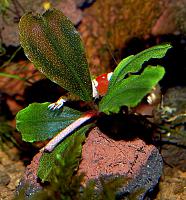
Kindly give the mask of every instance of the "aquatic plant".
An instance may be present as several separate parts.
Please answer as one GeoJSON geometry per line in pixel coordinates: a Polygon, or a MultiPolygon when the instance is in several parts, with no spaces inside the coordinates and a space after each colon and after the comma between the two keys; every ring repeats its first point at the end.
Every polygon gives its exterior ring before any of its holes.
{"type": "Polygon", "coordinates": [[[49,143],[41,149],[42,154],[38,171],[38,177],[43,181],[53,181],[53,175],[52,170],[57,166],[56,157],[62,155],[63,162],[67,162],[66,153],[70,145],[75,144],[72,154],[73,160],[72,167],[66,169],[72,175],[77,168],[80,161],[82,144],[85,139],[85,134],[90,128],[94,126],[96,119],[102,115],[111,115],[114,113],[119,113],[123,107],[128,108],[136,107],[142,100],[163,77],[166,69],[159,65],[155,66],[149,65],[145,67],[143,64],[153,58],[158,59],[164,57],[167,51],[172,46],[169,44],[164,44],[152,47],[137,54],[129,56],[121,61],[110,76],[102,75],[91,82],[86,55],[79,35],[72,23],[62,12],[54,9],[49,9],[43,15],[28,13],[21,18],[19,25],[20,41],[27,57],[33,63],[35,67],[51,80],[67,90],[76,97],[70,100],[77,99],[89,105],[85,112],[80,111],[68,106],[69,98],[60,97],[60,100],[52,104],[48,102],[42,103],[34,103],[19,112],[16,117],[17,129],[21,132],[23,140],[28,142],[43,141],[51,139],[49,143]],[[103,90],[101,95],[99,91],[100,86],[103,90]]]}

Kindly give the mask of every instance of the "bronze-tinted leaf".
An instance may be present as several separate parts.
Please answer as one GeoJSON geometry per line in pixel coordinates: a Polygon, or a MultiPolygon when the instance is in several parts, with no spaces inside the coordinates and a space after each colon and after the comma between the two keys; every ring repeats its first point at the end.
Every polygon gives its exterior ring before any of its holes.
{"type": "Polygon", "coordinates": [[[58,84],[67,90],[79,96],[82,100],[89,101],[92,99],[92,88],[89,70],[87,61],[85,53],[80,36],[74,27],[71,21],[60,11],[53,9],[47,11],[42,15],[34,15],[30,13],[25,14],[21,19],[19,25],[20,37],[20,41],[23,48],[27,57],[34,63],[35,67],[39,70],[54,82],[58,84]]]}

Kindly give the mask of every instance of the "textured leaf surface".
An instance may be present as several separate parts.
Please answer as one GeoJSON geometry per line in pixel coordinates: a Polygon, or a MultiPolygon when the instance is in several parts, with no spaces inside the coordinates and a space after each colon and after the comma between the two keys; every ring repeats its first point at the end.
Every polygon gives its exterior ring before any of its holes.
{"type": "Polygon", "coordinates": [[[145,50],[135,55],[132,55],[124,59],[119,63],[114,72],[110,81],[109,88],[109,90],[112,90],[119,82],[123,80],[128,73],[133,73],[138,72],[141,68],[144,62],[149,60],[152,58],[160,58],[164,57],[168,49],[170,49],[172,46],[169,44],[164,44],[162,45],[158,45],[145,50]]]}
{"type": "Polygon", "coordinates": [[[165,72],[164,68],[160,66],[155,67],[149,66],[145,68],[145,70],[139,75],[132,75],[129,77],[120,82],[114,90],[113,90],[105,96],[104,96],[99,105],[99,110],[102,112],[106,112],[104,113],[109,114],[110,112],[117,113],[119,112],[121,106],[135,107],[142,99],[144,96],[148,94],[151,90],[162,78],[165,72]]]}
{"type": "Polygon", "coordinates": [[[63,167],[66,171],[70,171],[68,173],[72,175],[75,169],[77,169],[79,162],[81,158],[82,143],[84,142],[85,138],[85,134],[92,125],[90,124],[81,128],[67,138],[62,142],[50,153],[44,153],[42,157],[41,158],[38,173],[39,178],[44,182],[45,181],[52,181],[52,171],[57,164],[56,160],[58,156],[62,155],[62,156],[63,162],[62,160],[63,167]]]}
{"type": "Polygon", "coordinates": [[[34,103],[32,104],[31,104],[27,107],[19,112],[16,117],[16,124],[18,131],[20,131],[22,135],[22,139],[25,141],[30,142],[45,140],[51,138],[55,135],[60,131],[65,128],[81,116],[81,112],[75,110],[64,106],[63,109],[51,111],[48,107],[49,103],[34,103]]]}
{"type": "Polygon", "coordinates": [[[80,97],[82,100],[89,101],[92,99],[92,88],[90,76],[87,61],[81,39],[78,33],[74,27],[71,21],[60,11],[54,9],[46,11],[43,15],[35,15],[35,16],[31,13],[25,14],[21,19],[19,25],[20,37],[20,41],[26,55],[30,61],[34,63],[35,67],[39,70],[54,82],[58,84],[67,90],[80,97]]]}

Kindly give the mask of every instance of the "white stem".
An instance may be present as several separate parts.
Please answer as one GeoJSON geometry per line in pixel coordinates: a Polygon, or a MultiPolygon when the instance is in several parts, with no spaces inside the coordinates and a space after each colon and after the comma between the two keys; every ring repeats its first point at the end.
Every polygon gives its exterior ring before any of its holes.
{"type": "Polygon", "coordinates": [[[76,129],[84,123],[90,119],[95,116],[95,113],[89,113],[85,114],[81,117],[75,121],[67,127],[60,132],[52,139],[51,139],[49,143],[41,149],[42,153],[43,151],[45,152],[49,152],[53,151],[54,148],[63,140],[76,129]]]}

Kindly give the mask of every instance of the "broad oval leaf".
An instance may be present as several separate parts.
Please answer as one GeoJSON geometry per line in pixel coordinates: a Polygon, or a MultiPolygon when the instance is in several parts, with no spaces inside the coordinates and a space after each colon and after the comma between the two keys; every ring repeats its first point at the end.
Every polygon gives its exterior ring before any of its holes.
{"type": "Polygon", "coordinates": [[[132,55],[122,60],[118,65],[114,71],[110,81],[109,87],[108,91],[113,89],[114,86],[118,84],[118,82],[122,81],[128,73],[133,73],[138,72],[141,68],[144,62],[149,60],[153,58],[160,58],[164,57],[168,49],[170,49],[172,46],[169,44],[160,44],[162,45],[157,45],[147,49],[135,55],[132,55]]]}
{"type": "Polygon", "coordinates": [[[21,132],[23,140],[29,142],[40,141],[45,140],[51,138],[63,129],[65,128],[80,117],[82,113],[78,111],[65,106],[62,109],[58,110],[51,111],[48,107],[49,103],[33,103],[24,109],[18,112],[16,116],[16,126],[19,132],[21,132]]]}
{"type": "Polygon", "coordinates": [[[92,87],[88,65],[85,53],[80,36],[74,27],[71,21],[60,11],[53,9],[47,11],[42,15],[34,15],[30,13],[25,14],[21,19],[19,25],[20,43],[24,50],[27,57],[35,66],[39,70],[47,77],[67,90],[78,96],[83,100],[88,101],[92,100],[92,87]]]}
{"type": "Polygon", "coordinates": [[[56,160],[59,155],[61,159],[64,159],[60,161],[63,166],[59,166],[61,167],[65,170],[64,174],[67,173],[70,179],[73,174],[75,169],[77,169],[79,163],[81,158],[82,143],[84,142],[85,138],[85,134],[92,125],[92,124],[87,125],[82,127],[62,142],[50,153],[44,153],[41,158],[38,171],[38,175],[42,182],[47,181],[51,181],[53,180],[52,171],[56,169],[54,169],[57,164],[56,160]]]}
{"type": "Polygon", "coordinates": [[[99,111],[108,114],[111,112],[116,113],[120,112],[119,111],[121,106],[135,107],[142,100],[144,96],[148,94],[155,85],[161,80],[164,75],[165,71],[163,67],[159,66],[155,67],[151,66],[149,66],[145,68],[145,70],[139,75],[132,75],[125,79],[121,81],[120,82],[115,89],[111,91],[105,96],[104,96],[99,105],[99,111]]]}

